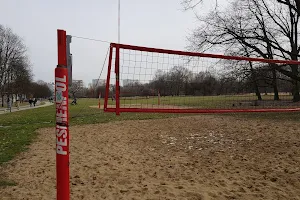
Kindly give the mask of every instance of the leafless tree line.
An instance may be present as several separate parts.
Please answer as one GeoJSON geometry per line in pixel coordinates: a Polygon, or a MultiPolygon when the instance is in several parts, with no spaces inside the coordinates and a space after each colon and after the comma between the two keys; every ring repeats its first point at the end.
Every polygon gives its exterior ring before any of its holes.
{"type": "MultiPolygon", "coordinates": [[[[272,71],[269,70],[269,66],[262,65],[258,66],[253,66],[251,62],[243,61],[238,62],[224,62],[224,68],[228,68],[227,65],[229,65],[233,68],[232,71],[228,70],[217,74],[217,73],[206,71],[201,71],[197,73],[193,73],[190,69],[180,66],[175,66],[167,72],[160,70],[157,71],[153,79],[146,83],[144,83],[137,81],[124,85],[120,86],[120,97],[147,97],[156,96],[159,94],[162,96],[179,96],[183,95],[187,96],[203,96],[226,95],[248,94],[252,93],[256,94],[258,100],[263,100],[261,93],[267,94],[269,93],[273,93],[273,76],[272,71]],[[255,74],[255,82],[253,79],[253,74],[255,74]]],[[[292,85],[283,75],[276,71],[276,80],[278,92],[287,93],[291,93],[290,89],[292,85]]],[[[103,99],[105,96],[105,85],[91,87],[85,90],[86,91],[85,96],[89,97],[98,98],[100,92],[103,99]]],[[[111,97],[115,94],[115,85],[111,85],[108,96],[111,97]]]]}
{"type": "MultiPolygon", "coordinates": [[[[272,83],[273,77],[268,67],[263,66],[254,68],[256,69],[246,71],[245,67],[250,69],[248,61],[243,63],[238,63],[238,68],[242,68],[244,69],[239,71],[235,70],[233,74],[231,71],[226,71],[218,74],[207,71],[202,71],[195,74],[187,68],[180,66],[174,66],[169,72],[157,71],[157,72],[153,80],[148,83],[143,84],[139,82],[135,82],[121,87],[121,96],[157,96],[158,92],[162,96],[172,96],[189,95],[196,96],[227,95],[231,95],[255,93],[258,100],[263,100],[261,93],[272,93],[272,83]],[[257,74],[255,84],[255,88],[252,74],[257,74]],[[258,92],[257,94],[256,88],[258,92]]],[[[278,92],[290,93],[291,83],[287,81],[277,72],[277,76],[278,92]]]]}

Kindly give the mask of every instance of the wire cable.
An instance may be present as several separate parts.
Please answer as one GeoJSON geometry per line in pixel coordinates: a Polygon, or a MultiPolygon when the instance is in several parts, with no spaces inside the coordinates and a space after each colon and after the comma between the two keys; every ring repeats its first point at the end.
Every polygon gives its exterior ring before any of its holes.
{"type": "Polygon", "coordinates": [[[80,39],[88,40],[100,42],[107,43],[112,43],[109,41],[103,40],[91,38],[86,37],[76,36],[72,35],[72,37],[80,39]]]}
{"type": "MultiPolygon", "coordinates": [[[[79,39],[81,39],[93,41],[105,43],[109,43],[110,44],[111,42],[104,40],[97,39],[85,37],[72,35],[72,37],[79,39]]],[[[109,47],[105,58],[105,59],[102,69],[100,73],[100,76],[99,76],[97,84],[98,84],[100,77],[103,71],[104,66],[107,59],[108,51],[109,53],[109,47]]],[[[63,104],[63,100],[58,107],[60,109],[63,104]]],[[[73,92],[75,93],[80,89],[79,87],[73,92]]],[[[78,114],[82,111],[81,109],[78,114]]],[[[78,115],[76,114],[74,117],[75,117],[78,115]]],[[[87,103],[86,101],[85,105],[87,103]]]]}
{"type": "MultiPolygon", "coordinates": [[[[105,68],[105,63],[106,63],[109,51],[109,48],[108,48],[105,58],[101,71],[99,75],[98,80],[95,84],[94,87],[97,86],[100,80],[101,76],[103,72],[104,66],[105,68]]],[[[83,110],[83,108],[84,110],[89,100],[89,97],[88,99],[85,103],[81,110],[73,116],[70,118],[74,118],[78,116],[83,110]]]]}
{"type": "MultiPolygon", "coordinates": [[[[80,36],[76,36],[72,35],[72,37],[79,39],[87,40],[101,42],[105,43],[109,43],[110,45],[111,42],[104,40],[97,39],[85,37],[80,36]]],[[[81,88],[79,86],[76,90],[75,88],[75,91],[72,92],[75,93],[81,88]]]]}

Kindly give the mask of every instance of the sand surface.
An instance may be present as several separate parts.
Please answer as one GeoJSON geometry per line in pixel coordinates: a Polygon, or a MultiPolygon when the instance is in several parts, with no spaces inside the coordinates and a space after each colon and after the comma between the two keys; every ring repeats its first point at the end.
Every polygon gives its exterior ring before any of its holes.
{"type": "MultiPolygon", "coordinates": [[[[125,199],[147,199],[151,200],[168,199],[207,200],[212,199],[289,199],[293,200],[300,199],[300,137],[299,124],[295,122],[279,122],[260,120],[237,119],[233,117],[217,117],[210,115],[187,117],[172,119],[133,121],[126,121],[111,123],[71,127],[71,199],[110,199],[114,200],[125,199]]],[[[54,129],[40,129],[36,142],[31,145],[28,151],[23,153],[0,169],[1,176],[6,176],[7,179],[16,181],[18,185],[0,188],[0,199],[44,200],[55,199],[55,138],[54,129]]]]}

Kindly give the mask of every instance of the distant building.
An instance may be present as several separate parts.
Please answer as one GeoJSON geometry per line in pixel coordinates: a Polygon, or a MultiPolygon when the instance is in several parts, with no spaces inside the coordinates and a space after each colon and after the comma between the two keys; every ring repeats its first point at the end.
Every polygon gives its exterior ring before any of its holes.
{"type": "Polygon", "coordinates": [[[104,79],[92,79],[92,87],[104,86],[106,84],[106,80],[104,79]]]}
{"type": "Polygon", "coordinates": [[[75,88],[84,88],[84,85],[83,80],[72,80],[72,87],[73,85],[77,87],[75,88]]]}

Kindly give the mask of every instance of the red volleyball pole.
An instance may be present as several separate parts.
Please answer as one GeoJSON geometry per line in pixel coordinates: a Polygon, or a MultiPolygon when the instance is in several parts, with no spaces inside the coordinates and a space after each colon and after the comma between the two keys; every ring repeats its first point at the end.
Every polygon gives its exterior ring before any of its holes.
{"type": "Polygon", "coordinates": [[[57,30],[58,48],[58,64],[55,70],[55,91],[56,113],[56,172],[57,200],[70,200],[69,172],[69,119],[68,96],[68,76],[66,42],[66,31],[62,30],[57,30]]]}

